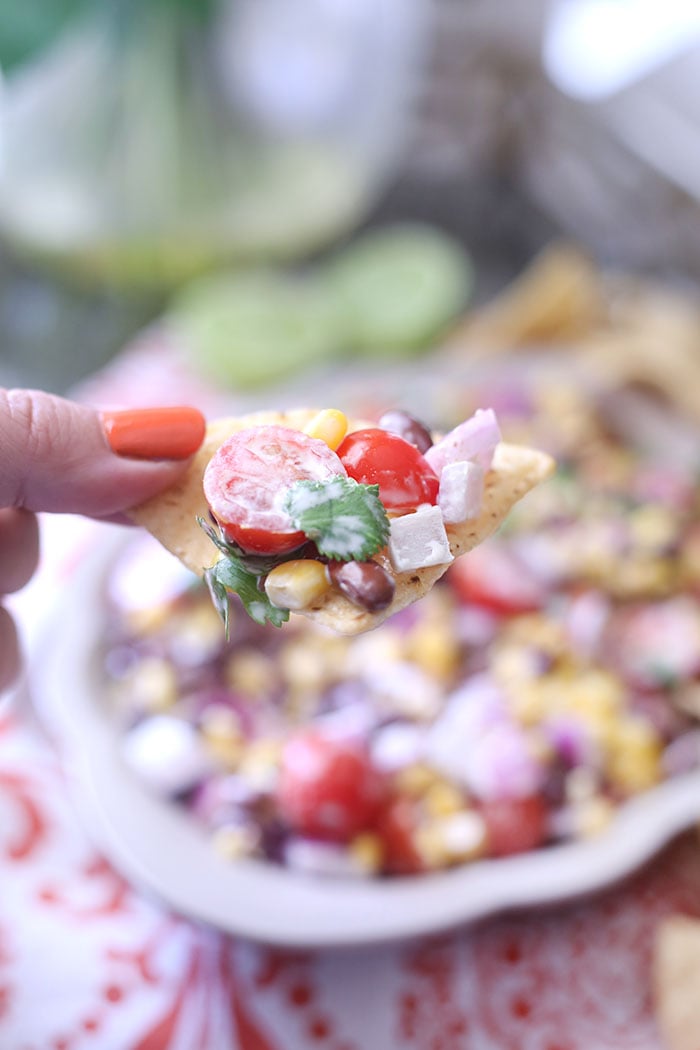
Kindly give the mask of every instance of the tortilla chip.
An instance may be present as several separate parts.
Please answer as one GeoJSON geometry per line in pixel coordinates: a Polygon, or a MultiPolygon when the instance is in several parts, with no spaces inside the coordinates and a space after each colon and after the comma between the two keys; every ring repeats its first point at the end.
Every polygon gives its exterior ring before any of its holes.
{"type": "MultiPolygon", "coordinates": [[[[263,412],[234,419],[219,420],[209,425],[203,446],[194,457],[185,475],[176,485],[133,510],[130,515],[134,522],[144,527],[198,576],[218,560],[219,553],[196,521],[197,515],[208,519],[208,509],[202,487],[204,471],[210,459],[223,442],[236,431],[259,425],[278,425],[302,430],[318,411],[301,409],[283,413],[263,412]]],[[[496,449],[492,468],[487,475],[481,513],[476,519],[446,527],[452,553],[456,557],[474,548],[498,528],[514,505],[531,489],[553,472],[555,462],[547,454],[526,448],[501,443],[496,449]]],[[[369,612],[353,604],[339,591],[331,590],[302,614],[340,634],[353,635],[372,629],[401,609],[424,596],[449,568],[449,564],[428,567],[405,573],[394,572],[387,553],[383,551],[374,557],[395,577],[396,585],[394,599],[389,607],[379,612],[369,612]]],[[[357,421],[350,425],[349,432],[374,424],[357,421]]]]}
{"type": "Polygon", "coordinates": [[[675,915],[663,922],[657,935],[654,960],[654,987],[656,1006],[656,1015],[665,1046],[670,1050],[699,1050],[700,1040],[700,920],[675,915]]]}

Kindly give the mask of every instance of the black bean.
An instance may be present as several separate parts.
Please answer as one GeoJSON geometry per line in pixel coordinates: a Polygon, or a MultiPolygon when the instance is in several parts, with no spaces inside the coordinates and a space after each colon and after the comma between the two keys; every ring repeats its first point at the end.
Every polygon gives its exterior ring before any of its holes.
{"type": "Polygon", "coordinates": [[[377,563],[372,561],[363,562],[352,561],[344,563],[332,562],[327,566],[331,581],[352,602],[370,612],[380,611],[391,603],[395,590],[395,584],[391,575],[377,563]]]}
{"type": "Polygon", "coordinates": [[[385,412],[379,420],[379,427],[397,435],[416,447],[422,454],[434,444],[429,430],[425,425],[403,410],[396,409],[385,412]]]}

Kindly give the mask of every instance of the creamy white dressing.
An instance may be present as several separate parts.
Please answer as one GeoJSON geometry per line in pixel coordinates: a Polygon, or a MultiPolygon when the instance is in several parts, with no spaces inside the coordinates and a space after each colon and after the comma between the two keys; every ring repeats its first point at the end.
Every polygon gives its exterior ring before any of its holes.
{"type": "MultiPolygon", "coordinates": [[[[337,481],[322,479],[325,483],[322,489],[316,490],[311,486],[300,486],[295,493],[295,509],[298,515],[313,509],[333,499],[340,497],[345,493],[340,475],[337,481]]],[[[282,507],[287,497],[289,489],[284,489],[275,496],[275,506],[282,507]]]]}
{"type": "Polygon", "coordinates": [[[340,519],[335,520],[325,537],[325,549],[332,549],[340,559],[345,560],[351,558],[354,551],[361,547],[365,540],[365,531],[362,520],[358,515],[345,515],[340,519]]]}
{"type": "Polygon", "coordinates": [[[267,610],[265,604],[259,601],[255,601],[248,603],[248,607],[249,615],[254,619],[260,621],[264,620],[266,615],[267,610]]]}

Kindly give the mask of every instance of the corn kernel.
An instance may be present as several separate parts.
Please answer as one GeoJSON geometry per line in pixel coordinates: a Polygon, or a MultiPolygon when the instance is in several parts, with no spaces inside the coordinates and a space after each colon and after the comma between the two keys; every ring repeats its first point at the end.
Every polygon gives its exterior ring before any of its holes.
{"type": "Polygon", "coordinates": [[[203,660],[212,655],[221,647],[221,622],[218,614],[212,604],[204,604],[191,610],[175,624],[174,635],[174,642],[177,646],[179,651],[197,656],[203,660]]]}
{"type": "Polygon", "coordinates": [[[330,585],[325,566],[321,562],[307,559],[300,559],[280,564],[272,569],[265,581],[265,591],[271,603],[279,608],[294,610],[305,609],[316,601],[329,589],[330,585]]]}
{"type": "Polygon", "coordinates": [[[651,557],[647,554],[642,554],[625,560],[615,567],[608,581],[609,590],[616,596],[626,599],[644,597],[664,596],[669,593],[674,583],[676,571],[676,562],[668,558],[651,557]]]}
{"type": "Polygon", "coordinates": [[[307,425],[304,429],[304,433],[311,437],[324,441],[332,450],[336,450],[346,435],[349,422],[343,412],[335,409],[326,409],[319,412],[307,425]]]}
{"type": "Polygon", "coordinates": [[[384,849],[382,841],[378,835],[367,832],[357,836],[349,843],[349,852],[352,859],[357,862],[360,868],[368,873],[374,874],[381,870],[384,859],[384,849]]]}
{"type": "Polygon", "coordinates": [[[456,862],[463,862],[483,855],[486,844],[486,827],[482,817],[476,812],[462,809],[462,811],[418,827],[415,835],[416,849],[428,868],[440,868],[456,862]]]}
{"type": "Polygon", "coordinates": [[[277,683],[279,675],[275,662],[260,652],[251,648],[242,648],[234,653],[227,663],[225,671],[226,684],[233,690],[242,694],[249,700],[261,700],[268,696],[277,683]]]}
{"type": "Polygon", "coordinates": [[[440,780],[438,776],[433,769],[420,763],[415,763],[405,767],[396,774],[395,784],[398,792],[413,798],[422,797],[431,786],[440,780]]]}
{"type": "Polygon", "coordinates": [[[426,811],[431,817],[445,817],[463,809],[465,805],[465,796],[455,786],[446,781],[437,781],[428,787],[422,800],[426,811]]]}
{"type": "Polygon", "coordinates": [[[424,865],[430,869],[442,868],[449,864],[450,858],[439,829],[434,822],[416,829],[414,839],[416,849],[424,865]]]}
{"type": "Polygon", "coordinates": [[[491,666],[492,674],[506,687],[534,679],[539,676],[539,663],[536,650],[520,645],[502,645],[494,648],[491,666]]]}
{"type": "Polygon", "coordinates": [[[509,706],[513,716],[525,726],[535,725],[541,721],[550,710],[546,688],[543,688],[543,681],[538,682],[524,682],[515,687],[509,697],[509,706]]]}
{"type": "Polygon", "coordinates": [[[412,633],[407,647],[412,661],[422,668],[426,673],[442,681],[450,679],[456,671],[459,663],[459,647],[454,637],[444,625],[438,622],[424,625],[419,629],[412,633]]]}
{"type": "Polygon", "coordinates": [[[241,730],[240,720],[236,712],[224,704],[214,704],[205,709],[201,719],[200,730],[205,745],[213,757],[228,769],[235,769],[240,762],[245,748],[245,740],[241,730]]]}
{"type": "Polygon", "coordinates": [[[634,542],[647,549],[655,549],[662,548],[673,542],[677,533],[677,526],[674,515],[664,506],[648,504],[637,509],[630,515],[629,522],[634,542]]]}
{"type": "Polygon", "coordinates": [[[615,676],[599,670],[591,670],[579,675],[576,680],[568,684],[567,707],[584,718],[588,716],[599,719],[616,717],[623,703],[624,695],[621,684],[615,676]]]}
{"type": "Polygon", "coordinates": [[[129,689],[132,700],[135,705],[153,712],[165,710],[174,704],[178,696],[177,677],[174,669],[171,664],[159,658],[153,657],[144,660],[137,664],[129,676],[129,689]]]}
{"type": "Polygon", "coordinates": [[[608,754],[615,745],[618,733],[618,723],[616,718],[609,713],[593,710],[589,712],[580,712],[578,716],[584,729],[590,738],[604,754],[608,754]]]}
{"type": "Polygon", "coordinates": [[[256,853],[260,844],[260,833],[253,827],[246,825],[228,825],[220,828],[214,833],[212,843],[217,854],[225,859],[231,861],[251,856],[256,853]]]}
{"type": "Polygon", "coordinates": [[[283,744],[280,740],[270,737],[261,737],[256,740],[251,741],[247,747],[244,766],[261,764],[277,766],[280,760],[283,748],[283,744]]]}
{"type": "Polygon", "coordinates": [[[283,646],[279,654],[279,665],[287,690],[292,692],[296,690],[307,692],[320,691],[328,682],[327,670],[317,656],[313,649],[304,645],[304,641],[300,639],[295,639],[283,646]]]}
{"type": "Polygon", "coordinates": [[[609,825],[615,814],[615,808],[609,800],[602,796],[596,795],[578,805],[575,810],[574,823],[575,831],[577,835],[584,838],[593,837],[603,832],[609,825]]]}
{"type": "Polygon", "coordinates": [[[149,634],[155,632],[165,625],[172,612],[172,607],[167,601],[150,606],[130,610],[126,615],[127,623],[134,632],[140,634],[149,634]]]}
{"type": "Polygon", "coordinates": [[[584,804],[591,800],[597,793],[599,785],[599,777],[593,769],[581,766],[572,770],[567,774],[565,784],[566,801],[573,805],[584,804]]]}
{"type": "Polygon", "coordinates": [[[640,719],[630,717],[619,722],[617,733],[608,761],[608,774],[612,783],[628,794],[639,792],[655,785],[661,778],[661,744],[653,728],[640,719]]]}
{"type": "Polygon", "coordinates": [[[249,743],[245,749],[238,767],[238,772],[254,789],[265,791],[274,789],[278,778],[282,749],[281,742],[272,738],[261,738],[249,743]]]}

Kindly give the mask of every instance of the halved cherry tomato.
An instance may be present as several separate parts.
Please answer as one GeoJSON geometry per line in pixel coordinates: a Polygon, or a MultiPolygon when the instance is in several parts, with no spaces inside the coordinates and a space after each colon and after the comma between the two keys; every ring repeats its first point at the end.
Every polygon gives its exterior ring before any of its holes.
{"type": "Polygon", "coordinates": [[[285,744],[277,793],[278,806],[283,819],[299,834],[345,843],[372,824],[384,799],[384,779],[372,763],[366,748],[354,741],[332,739],[312,730],[306,730],[293,735],[285,744]]]}
{"type": "Polygon", "coordinates": [[[219,448],[206,468],[203,483],[205,497],[213,514],[226,536],[247,552],[266,554],[287,553],[305,542],[305,534],[291,527],[291,520],[281,506],[280,495],[297,480],[322,481],[347,472],[337,455],[322,441],[286,427],[271,425],[248,428],[235,433],[219,448]]]}
{"type": "Polygon", "coordinates": [[[536,611],[544,605],[547,595],[545,586],[518,560],[507,550],[496,541],[478,546],[454,562],[449,571],[447,578],[463,601],[477,605],[503,616],[510,616],[536,611]]]}
{"type": "Polygon", "coordinates": [[[440,481],[424,457],[415,446],[397,435],[378,428],[367,428],[349,434],[340,445],[337,452],[349,476],[363,484],[378,484],[380,500],[388,510],[405,511],[426,503],[436,504],[440,481]]]}

